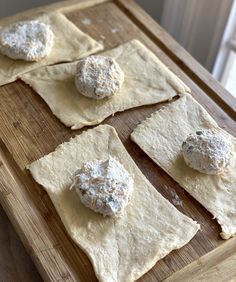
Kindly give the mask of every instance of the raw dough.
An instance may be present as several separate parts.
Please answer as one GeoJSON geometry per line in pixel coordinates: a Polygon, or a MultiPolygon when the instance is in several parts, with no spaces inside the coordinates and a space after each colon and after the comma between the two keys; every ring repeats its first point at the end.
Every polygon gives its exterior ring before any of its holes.
{"type": "Polygon", "coordinates": [[[137,279],[154,266],[157,261],[173,250],[179,248],[188,243],[200,227],[194,221],[181,213],[161,195],[157,191],[143,175],[125,149],[114,128],[107,125],[101,125],[77,136],[66,143],[61,144],[55,151],[31,164],[29,168],[34,179],[46,189],[62,220],[66,229],[75,242],[85,251],[92,263],[98,280],[106,282],[124,282],[133,281],[137,279]],[[81,167],[83,163],[95,159],[107,159],[109,154],[113,156],[121,163],[134,179],[134,190],[131,200],[122,217],[118,218],[105,217],[86,208],[79,200],[74,190],[69,190],[71,183],[71,177],[75,170],[81,167]]]}
{"type": "Polygon", "coordinates": [[[56,12],[54,13],[43,14],[33,19],[46,24],[50,25],[52,31],[54,35],[54,42],[52,50],[49,56],[48,56],[39,62],[28,62],[20,60],[14,60],[3,55],[0,55],[0,86],[14,81],[22,74],[43,66],[52,64],[60,62],[72,61],[96,52],[103,49],[103,46],[81,31],[70,21],[63,15],[60,13],[56,12]]]}
{"type": "Polygon", "coordinates": [[[21,21],[1,29],[0,30],[0,52],[5,55],[13,59],[21,59],[27,61],[39,61],[49,55],[52,49],[54,36],[49,25],[43,23],[35,20],[33,21],[21,21]]]}
{"type": "Polygon", "coordinates": [[[66,125],[74,129],[78,129],[84,126],[98,124],[107,117],[119,111],[123,111],[127,109],[143,105],[154,104],[163,101],[171,99],[179,93],[190,91],[188,87],[170,71],[167,67],[163,65],[155,55],[137,40],[133,40],[101,54],[105,56],[113,57],[119,64],[125,75],[125,80],[120,92],[109,99],[101,100],[90,99],[78,93],[74,81],[74,77],[76,70],[76,63],[63,64],[39,69],[21,76],[21,79],[31,86],[46,102],[49,106],[54,114],[66,125]]]}
{"type": "Polygon", "coordinates": [[[70,189],[75,189],[82,203],[96,212],[103,214],[105,216],[122,216],[125,209],[131,198],[133,190],[133,180],[127,171],[120,162],[110,155],[106,160],[92,160],[86,163],[79,169],[75,173],[73,177],[73,181],[70,189]]]}
{"type": "Polygon", "coordinates": [[[85,96],[96,99],[101,99],[112,96],[119,92],[122,86],[124,79],[124,74],[119,65],[113,58],[102,56],[91,56],[79,60],[76,67],[75,84],[78,91],[85,96]]]}
{"type": "Polygon", "coordinates": [[[221,237],[227,239],[236,234],[236,147],[236,139],[218,126],[214,120],[200,104],[198,104],[188,93],[181,98],[158,111],[152,114],[150,118],[138,125],[131,135],[132,140],[136,143],[162,168],[176,181],[209,211],[217,220],[221,226],[222,230],[221,237]],[[234,156],[232,163],[223,174],[217,175],[209,175],[201,173],[187,166],[182,155],[181,148],[182,143],[187,137],[191,133],[197,130],[202,130],[205,129],[211,129],[219,132],[223,135],[232,143],[234,156]]]}
{"type": "Polygon", "coordinates": [[[203,130],[198,130],[190,134],[182,144],[182,151],[184,159],[186,164],[192,168],[197,170],[200,172],[208,174],[219,174],[225,171],[231,163],[233,156],[233,147],[228,139],[218,131],[211,130],[207,129],[203,130]]]}

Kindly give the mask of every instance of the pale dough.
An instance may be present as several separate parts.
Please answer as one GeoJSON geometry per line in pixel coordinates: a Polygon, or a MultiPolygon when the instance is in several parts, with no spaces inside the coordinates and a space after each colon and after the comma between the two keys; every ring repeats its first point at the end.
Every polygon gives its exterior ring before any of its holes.
{"type": "Polygon", "coordinates": [[[29,168],[33,178],[46,189],[67,231],[72,238],[85,252],[91,260],[98,280],[106,282],[122,282],[133,281],[137,279],[154,266],[157,261],[173,250],[180,248],[189,242],[199,229],[199,225],[191,219],[181,213],[161,195],[157,191],[143,175],[125,149],[114,128],[107,125],[101,125],[77,136],[66,143],[61,144],[55,151],[31,164],[29,168]],[[134,189],[132,197],[122,217],[116,219],[100,215],[85,207],[80,201],[74,190],[69,190],[72,181],[71,176],[84,163],[94,159],[107,159],[109,154],[114,157],[121,163],[134,179],[134,189]]]}
{"type": "Polygon", "coordinates": [[[218,126],[214,120],[203,107],[194,100],[191,95],[187,94],[182,96],[181,98],[158,111],[152,114],[151,117],[144,121],[135,129],[131,135],[131,139],[136,143],[162,168],[176,181],[209,211],[216,218],[222,229],[221,236],[223,239],[227,239],[236,234],[236,139],[218,126]],[[217,175],[208,175],[197,171],[191,168],[185,163],[181,150],[182,143],[190,133],[194,132],[203,129],[212,129],[221,132],[228,140],[232,142],[234,155],[232,163],[223,174],[217,175]]]}
{"type": "Polygon", "coordinates": [[[84,126],[98,124],[107,117],[119,111],[123,111],[127,109],[143,105],[152,104],[171,99],[179,93],[190,91],[186,85],[165,66],[161,63],[157,57],[141,43],[137,40],[132,40],[111,50],[102,53],[102,55],[114,58],[120,66],[125,75],[125,79],[121,91],[109,99],[99,100],[92,99],[82,96],[76,89],[74,79],[76,71],[76,63],[62,64],[39,69],[21,76],[21,79],[31,86],[46,102],[49,106],[54,114],[66,125],[74,129],[78,129],[84,126]]]}
{"type": "Polygon", "coordinates": [[[39,62],[28,62],[21,60],[15,60],[8,57],[0,54],[0,86],[14,81],[22,74],[43,66],[52,64],[60,62],[72,61],[96,52],[103,49],[103,46],[81,31],[70,21],[63,15],[60,13],[57,12],[53,13],[44,14],[32,19],[50,25],[52,31],[54,35],[54,42],[51,53],[45,58],[39,62]]]}

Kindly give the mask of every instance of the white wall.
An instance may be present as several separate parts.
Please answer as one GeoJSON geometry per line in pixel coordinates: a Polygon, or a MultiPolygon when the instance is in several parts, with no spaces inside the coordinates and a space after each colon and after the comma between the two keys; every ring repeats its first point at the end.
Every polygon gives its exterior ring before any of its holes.
{"type": "Polygon", "coordinates": [[[204,66],[211,71],[213,67],[214,63],[221,41],[227,21],[231,8],[233,0],[165,0],[161,19],[161,23],[164,28],[204,66]]]}

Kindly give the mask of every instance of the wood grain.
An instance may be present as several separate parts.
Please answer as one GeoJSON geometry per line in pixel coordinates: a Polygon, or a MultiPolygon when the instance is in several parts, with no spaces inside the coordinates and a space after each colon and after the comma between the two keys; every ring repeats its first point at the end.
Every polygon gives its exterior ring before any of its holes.
{"type": "MultiPolygon", "coordinates": [[[[0,145],[0,158],[2,162],[0,169],[0,201],[44,279],[50,281],[96,281],[92,267],[88,259],[84,254],[72,241],[67,234],[46,192],[37,184],[33,180],[29,173],[25,168],[28,164],[54,150],[57,145],[82,132],[82,130],[72,131],[64,126],[52,113],[44,101],[31,89],[20,80],[0,88],[0,130],[2,141],[0,145]]],[[[141,278],[140,281],[162,281],[191,263],[195,263],[199,258],[222,245],[222,250],[225,243],[219,236],[220,229],[218,224],[206,210],[190,196],[160,168],[136,145],[129,139],[129,135],[139,122],[165,103],[141,107],[116,114],[112,117],[107,118],[104,122],[115,127],[126,148],[144,174],[162,195],[174,204],[173,193],[178,195],[181,205],[176,206],[180,211],[198,221],[201,225],[201,229],[189,244],[179,250],[174,251],[156,264],[154,268],[141,278]]],[[[126,13],[127,7],[121,2],[105,1],[87,1],[96,5],[90,7],[82,5],[85,1],[77,2],[70,0],[44,7],[43,10],[62,9],[65,3],[65,14],[76,26],[96,39],[103,42],[106,50],[133,38],[138,38],[147,46],[174,72],[191,88],[193,95],[209,112],[216,119],[220,126],[235,135],[236,131],[236,125],[230,113],[224,106],[223,110],[219,104],[193,76],[183,64],[173,59],[153,37],[136,23],[141,19],[134,20],[134,16],[126,13]],[[84,19],[90,19],[89,24],[85,24],[84,19]]],[[[20,15],[13,19],[34,14],[34,10],[20,15]]],[[[160,42],[168,35],[160,33],[160,42]]],[[[12,21],[9,17],[6,21],[12,21]]],[[[38,11],[42,11],[39,7],[38,11]]]]}
{"type": "MultiPolygon", "coordinates": [[[[41,273],[42,276],[45,281],[59,281],[63,278],[66,281],[78,281],[80,276],[80,271],[75,272],[73,269],[73,263],[66,258],[66,253],[64,254],[61,249],[65,247],[60,245],[56,240],[52,231],[48,228],[48,224],[50,224],[50,218],[54,214],[47,214],[46,207],[42,196],[40,204],[41,208],[41,213],[36,209],[30,196],[27,190],[29,182],[21,173],[18,169],[16,164],[9,154],[3,144],[1,144],[1,148],[0,155],[2,162],[0,169],[1,189],[1,196],[0,201],[8,216],[14,225],[20,237],[41,273]]],[[[55,227],[54,232],[63,239],[65,235],[61,229],[57,230],[55,227]]],[[[73,252],[74,247],[69,244],[66,245],[66,252],[73,252]]],[[[87,257],[80,251],[77,255],[82,255],[89,265],[87,257]]],[[[89,281],[88,277],[84,276],[87,280],[83,281],[89,281]]]]}
{"type": "Polygon", "coordinates": [[[177,281],[186,282],[195,282],[200,281],[215,282],[217,277],[217,281],[236,281],[236,238],[234,238],[229,240],[222,245],[199,259],[181,270],[172,275],[171,277],[166,279],[165,282],[173,282],[177,281]]]}
{"type": "Polygon", "coordinates": [[[0,251],[1,249],[0,258],[0,281],[8,282],[12,282],[16,281],[21,282],[32,282],[30,281],[38,282],[42,282],[42,279],[32,261],[26,251],[24,247],[12,225],[4,211],[0,206],[0,251]]]}
{"type": "Polygon", "coordinates": [[[36,8],[30,9],[26,11],[18,13],[12,16],[6,17],[0,20],[0,26],[8,25],[17,21],[34,16],[40,13],[47,12],[52,12],[56,11],[64,13],[78,9],[84,9],[88,7],[93,6],[100,4],[104,2],[108,2],[110,0],[66,0],[62,1],[43,6],[38,7],[36,8]]]}
{"type": "Polygon", "coordinates": [[[220,83],[215,80],[209,72],[182,47],[159,25],[139,6],[132,0],[117,0],[116,2],[122,10],[124,10],[129,17],[133,19],[136,24],[157,44],[160,48],[190,76],[205,92],[223,108],[230,115],[236,120],[236,100],[220,83]]]}

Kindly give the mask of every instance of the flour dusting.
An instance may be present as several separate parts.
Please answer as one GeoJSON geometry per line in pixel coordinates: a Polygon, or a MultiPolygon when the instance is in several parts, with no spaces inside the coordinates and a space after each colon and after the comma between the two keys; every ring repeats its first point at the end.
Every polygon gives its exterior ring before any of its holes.
{"type": "Polygon", "coordinates": [[[13,59],[21,59],[27,61],[38,61],[50,54],[53,44],[54,35],[49,25],[47,25],[38,21],[34,20],[35,21],[21,21],[1,29],[0,32],[0,52],[5,55],[13,59]]]}
{"type": "Polygon", "coordinates": [[[111,32],[112,30],[112,33],[116,33],[120,31],[120,29],[118,28],[112,28],[111,32]]]}
{"type": "Polygon", "coordinates": [[[170,192],[172,198],[171,199],[172,203],[176,206],[183,206],[183,202],[182,201],[177,194],[175,190],[170,187],[169,187],[165,185],[164,184],[164,189],[168,192],[170,192]]]}
{"type": "Polygon", "coordinates": [[[78,61],[77,67],[77,71],[75,77],[75,82],[77,90],[83,95],[92,98],[97,99],[101,99],[112,96],[119,92],[122,86],[124,79],[124,74],[118,64],[113,58],[102,56],[89,56],[91,57],[84,58],[78,61]]]}
{"type": "Polygon", "coordinates": [[[86,25],[90,25],[92,22],[92,20],[88,18],[84,18],[86,19],[81,20],[82,24],[86,25]]]}
{"type": "Polygon", "coordinates": [[[133,179],[125,168],[116,159],[111,156],[105,161],[99,160],[95,160],[88,162],[83,165],[81,169],[77,170],[74,175],[73,184],[71,185],[71,189],[75,189],[81,201],[85,206],[90,208],[96,212],[100,213],[104,215],[113,216],[122,215],[125,208],[130,201],[133,190],[133,179]]]}

